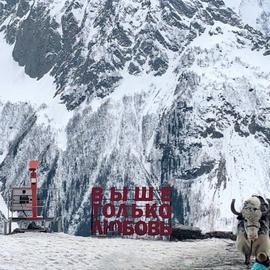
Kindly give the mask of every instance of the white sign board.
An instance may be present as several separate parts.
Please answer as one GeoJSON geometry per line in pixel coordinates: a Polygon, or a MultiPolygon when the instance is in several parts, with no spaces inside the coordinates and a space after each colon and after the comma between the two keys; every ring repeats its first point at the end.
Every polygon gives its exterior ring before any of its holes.
{"type": "Polygon", "coordinates": [[[14,187],[16,188],[12,188],[11,199],[11,206],[10,210],[13,211],[31,211],[32,209],[32,192],[30,187],[14,187]]]}

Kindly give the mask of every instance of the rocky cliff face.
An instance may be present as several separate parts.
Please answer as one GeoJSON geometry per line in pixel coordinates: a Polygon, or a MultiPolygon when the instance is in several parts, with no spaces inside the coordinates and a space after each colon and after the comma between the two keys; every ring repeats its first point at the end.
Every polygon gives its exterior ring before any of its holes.
{"type": "Polygon", "coordinates": [[[2,103],[0,144],[2,151],[0,170],[1,191],[5,199],[10,185],[26,182],[25,161],[31,158],[41,159],[40,185],[58,188],[59,194],[55,207],[58,215],[62,216],[64,232],[88,235],[90,214],[89,197],[91,187],[96,184],[106,187],[113,185],[158,185],[168,183],[174,185],[174,220],[182,223],[198,225],[205,230],[220,229],[231,229],[233,221],[229,208],[231,198],[237,198],[239,203],[249,195],[256,193],[268,196],[270,167],[268,163],[270,134],[269,123],[269,80],[270,76],[269,59],[270,50],[268,41],[264,34],[245,24],[237,14],[218,0],[115,1],[111,0],[79,1],[1,1],[0,2],[0,28],[6,41],[13,49],[13,57],[30,77],[42,80],[49,73],[54,79],[56,89],[55,93],[73,114],[65,130],[66,148],[59,148],[52,124],[38,121],[40,115],[34,105],[21,103],[2,103]]]}

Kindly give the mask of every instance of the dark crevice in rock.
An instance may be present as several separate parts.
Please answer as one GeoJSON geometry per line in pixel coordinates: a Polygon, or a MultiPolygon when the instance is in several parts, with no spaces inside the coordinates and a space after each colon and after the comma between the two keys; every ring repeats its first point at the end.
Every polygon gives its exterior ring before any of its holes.
{"type": "Polygon", "coordinates": [[[36,122],[37,118],[36,114],[34,114],[28,118],[25,122],[25,124],[24,128],[21,133],[17,135],[17,136],[10,145],[8,153],[8,155],[11,155],[13,159],[16,155],[18,150],[19,145],[21,144],[23,140],[29,132],[36,122]]]}

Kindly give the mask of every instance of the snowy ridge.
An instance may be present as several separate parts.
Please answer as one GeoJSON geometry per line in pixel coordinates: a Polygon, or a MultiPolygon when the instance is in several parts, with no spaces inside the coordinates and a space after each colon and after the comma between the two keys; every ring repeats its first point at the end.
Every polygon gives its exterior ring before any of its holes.
{"type": "Polygon", "coordinates": [[[270,21],[269,17],[270,13],[270,5],[269,1],[265,0],[224,0],[225,4],[229,7],[233,9],[236,13],[240,15],[244,23],[248,24],[258,30],[261,31],[268,36],[269,36],[270,32],[270,21]]]}

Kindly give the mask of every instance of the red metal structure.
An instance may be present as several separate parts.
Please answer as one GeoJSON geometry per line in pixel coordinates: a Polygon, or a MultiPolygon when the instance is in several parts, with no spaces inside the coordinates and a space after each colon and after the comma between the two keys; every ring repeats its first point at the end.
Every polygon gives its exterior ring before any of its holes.
{"type": "Polygon", "coordinates": [[[30,160],[29,163],[29,167],[31,182],[32,200],[32,217],[27,218],[33,220],[43,219],[42,218],[44,217],[40,216],[38,218],[37,213],[38,208],[37,201],[37,176],[36,171],[38,167],[39,164],[37,160],[30,160]]]}
{"type": "MultiPolygon", "coordinates": [[[[12,187],[10,191],[11,191],[8,202],[8,220],[9,226],[8,230],[11,234],[11,222],[17,222],[17,223],[29,221],[34,225],[36,221],[44,224],[48,221],[50,222],[53,221],[55,222],[56,218],[54,217],[47,217],[44,210],[46,206],[41,201],[46,201],[46,197],[41,200],[38,199],[37,176],[37,171],[39,164],[39,160],[30,160],[28,163],[28,167],[30,174],[30,180],[31,186],[12,187]],[[37,215],[41,212],[44,216],[37,215]],[[10,217],[9,212],[12,212],[10,217]],[[16,213],[14,218],[13,213],[16,213]]],[[[40,190],[48,192],[49,188],[44,188],[40,190]]],[[[42,228],[37,230],[44,231],[46,228],[39,227],[42,228]]],[[[23,232],[29,229],[20,229],[23,232]]],[[[51,191],[54,189],[50,189],[51,191]]]]}

